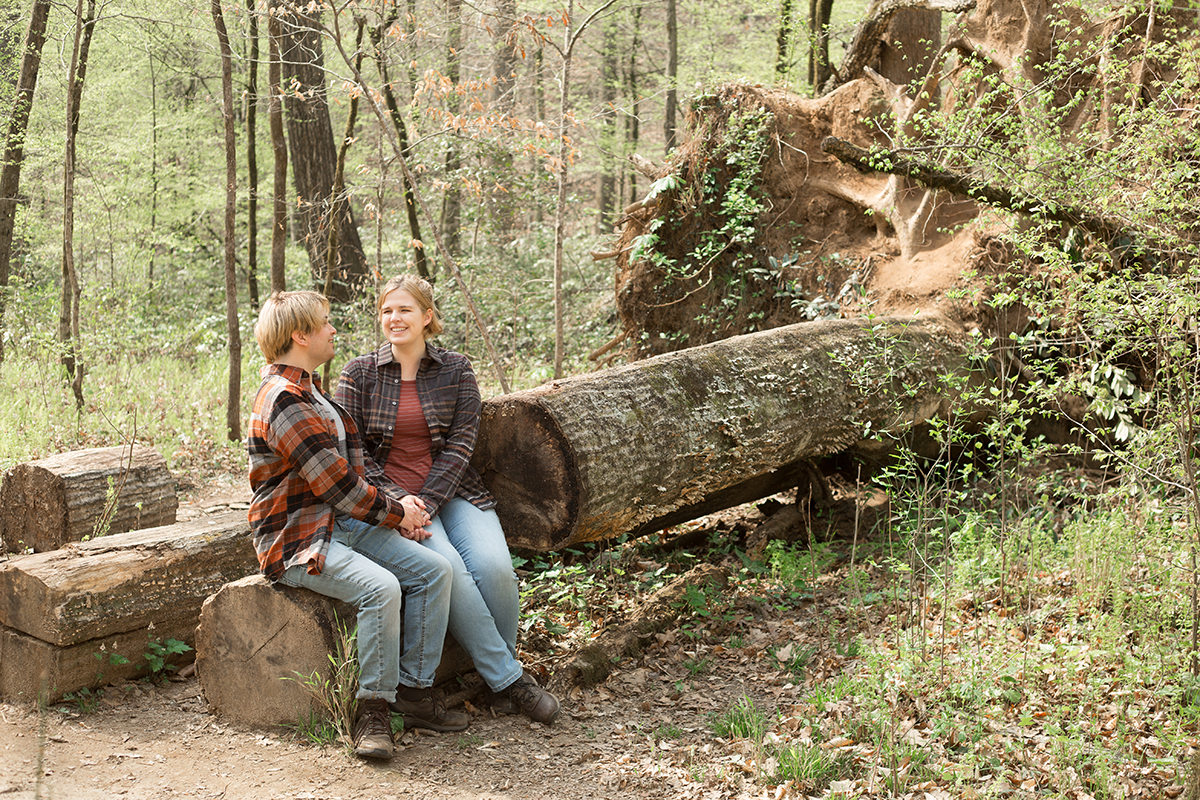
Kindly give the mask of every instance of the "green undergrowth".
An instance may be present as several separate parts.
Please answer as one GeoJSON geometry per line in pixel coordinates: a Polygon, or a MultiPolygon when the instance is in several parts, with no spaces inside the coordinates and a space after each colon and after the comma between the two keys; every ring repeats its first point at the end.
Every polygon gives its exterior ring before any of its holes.
{"type": "MultiPolygon", "coordinates": [[[[944,537],[906,527],[914,517],[897,507],[881,530],[815,541],[811,547],[773,542],[758,560],[746,555],[742,530],[713,530],[706,546],[676,553],[662,546],[679,529],[649,539],[517,560],[523,579],[524,647],[544,659],[569,654],[603,628],[626,620],[646,597],[702,561],[724,563],[734,577],[725,590],[690,586],[676,606],[678,623],[649,644],[642,660],[666,671],[680,698],[730,678],[773,689],[732,697],[695,732],[659,752],[660,765],[694,782],[780,792],[780,796],[997,796],[1080,797],[1179,796],[1189,779],[1188,756],[1200,733],[1200,683],[1191,678],[1191,546],[1178,514],[1159,504],[1130,503],[1126,496],[1074,512],[1064,525],[1051,518],[1004,528],[976,512],[952,512],[941,519],[953,529],[944,537]],[[706,745],[715,755],[704,760],[695,754],[706,745]],[[721,760],[737,762],[736,771],[718,766],[721,760]]],[[[695,730],[686,720],[657,726],[695,730]]]]}

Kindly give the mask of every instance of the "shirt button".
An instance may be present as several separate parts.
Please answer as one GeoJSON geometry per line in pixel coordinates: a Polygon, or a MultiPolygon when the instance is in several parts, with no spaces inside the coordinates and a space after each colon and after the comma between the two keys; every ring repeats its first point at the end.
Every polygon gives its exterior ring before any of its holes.
{"type": "Polygon", "coordinates": [[[392,401],[393,406],[394,405],[397,405],[397,401],[392,401]]]}

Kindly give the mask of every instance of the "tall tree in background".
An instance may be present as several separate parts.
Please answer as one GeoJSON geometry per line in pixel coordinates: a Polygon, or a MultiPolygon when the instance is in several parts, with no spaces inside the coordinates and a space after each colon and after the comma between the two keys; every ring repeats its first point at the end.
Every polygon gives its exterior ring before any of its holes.
{"type": "MultiPolygon", "coordinates": [[[[492,64],[492,114],[505,121],[513,116],[516,106],[516,71],[518,63],[517,36],[517,0],[497,0],[496,13],[498,28],[492,64]]],[[[487,192],[487,203],[501,244],[511,243],[517,224],[517,207],[511,187],[515,179],[513,152],[507,147],[495,148],[491,160],[494,189],[487,192]]]]}
{"type": "Polygon", "coordinates": [[[789,45],[791,40],[794,8],[794,0],[780,0],[779,19],[776,40],[776,52],[775,71],[776,79],[780,81],[784,80],[789,72],[790,62],[789,45]]]}
{"type": "Polygon", "coordinates": [[[247,87],[245,103],[248,193],[247,224],[247,282],[251,309],[259,309],[257,251],[258,173],[256,144],[257,140],[256,127],[258,96],[259,33],[258,28],[258,15],[255,8],[257,0],[246,0],[249,20],[249,43],[247,87]]]}
{"type": "Polygon", "coordinates": [[[76,144],[83,88],[95,19],[95,0],[89,0],[86,17],[83,11],[83,0],[77,0],[75,15],[75,33],[72,52],[67,100],[66,140],[64,150],[63,179],[63,230],[61,272],[62,281],[58,335],[62,348],[60,358],[79,410],[84,408],[83,386],[84,368],[78,350],[80,335],[80,314],[79,309],[80,289],[74,255],[74,185],[76,165],[76,144]]]}
{"type": "MultiPolygon", "coordinates": [[[[626,139],[629,152],[634,153],[638,152],[640,129],[640,109],[638,55],[640,44],[642,6],[638,5],[633,10],[633,28],[626,79],[628,95],[631,103],[630,113],[626,117],[626,139]]],[[[629,191],[627,195],[630,203],[639,199],[636,170],[628,170],[629,180],[629,191]]]]}
{"type": "Polygon", "coordinates": [[[562,377],[565,327],[563,297],[563,268],[569,164],[572,159],[570,140],[567,134],[567,126],[572,117],[572,103],[570,94],[572,62],[575,48],[583,34],[598,16],[607,11],[617,0],[608,0],[602,3],[575,28],[573,18],[574,0],[568,0],[563,44],[559,51],[562,61],[560,81],[560,93],[558,135],[558,150],[555,162],[556,182],[556,201],[554,243],[554,300],[555,336],[554,378],[562,377]]]}
{"type": "Polygon", "coordinates": [[[678,40],[676,0],[666,0],[667,16],[666,20],[667,34],[667,67],[666,76],[667,88],[664,115],[664,145],[665,153],[669,154],[676,144],[677,126],[676,120],[677,106],[678,52],[678,40]]]}
{"type": "Polygon", "coordinates": [[[24,143],[36,87],[50,6],[49,0],[34,0],[22,55],[15,97],[7,131],[3,166],[0,172],[0,364],[4,359],[5,317],[21,168],[24,158],[24,143]]]}
{"type": "Polygon", "coordinates": [[[598,233],[612,232],[615,217],[618,153],[621,148],[617,141],[615,104],[620,80],[619,72],[618,31],[617,20],[614,16],[607,18],[603,33],[600,98],[601,102],[600,117],[600,145],[602,165],[598,188],[598,203],[596,229],[598,233]]]}
{"type": "Polygon", "coordinates": [[[274,174],[271,230],[272,234],[270,269],[271,291],[286,291],[285,259],[288,215],[287,170],[288,149],[284,130],[281,89],[281,29],[277,12],[279,8],[278,0],[271,0],[268,9],[268,111],[270,135],[274,160],[274,174]]]}
{"type": "Polygon", "coordinates": [[[337,157],[327,97],[321,26],[316,15],[321,12],[292,3],[281,17],[283,37],[282,59],[284,79],[290,83],[284,94],[289,150],[294,186],[300,205],[297,211],[298,226],[308,253],[317,287],[324,285],[327,268],[335,271],[330,298],[345,302],[356,296],[369,283],[369,271],[351,206],[343,203],[339,224],[339,260],[334,264],[326,264],[327,240],[337,157]]]}
{"type": "MultiPolygon", "coordinates": [[[[378,26],[372,29],[370,35],[385,102],[394,129],[397,135],[401,154],[405,160],[412,159],[411,147],[407,127],[403,119],[390,79],[382,43],[384,33],[395,21],[395,8],[393,5],[393,13],[378,26]]],[[[402,172],[402,180],[406,217],[408,222],[411,242],[416,243],[412,248],[417,272],[422,278],[429,279],[431,275],[422,236],[412,183],[407,174],[402,172]]],[[[379,212],[382,220],[382,203],[379,212]]]]}
{"type": "Polygon", "coordinates": [[[809,0],[809,20],[811,40],[808,67],[808,78],[815,96],[832,75],[829,52],[829,28],[832,11],[833,0],[809,0]]]}
{"type": "Polygon", "coordinates": [[[211,0],[211,12],[218,40],[221,63],[222,89],[222,110],[224,137],[226,174],[225,179],[224,250],[225,295],[229,359],[229,371],[226,425],[228,440],[240,441],[240,387],[241,343],[238,316],[235,240],[236,234],[236,189],[237,185],[236,148],[232,83],[232,52],[221,8],[221,0],[211,0]]]}
{"type": "MultiPolygon", "coordinates": [[[[458,180],[458,173],[461,167],[461,157],[456,136],[452,133],[447,139],[444,167],[446,180],[441,211],[439,228],[444,246],[451,257],[457,261],[461,254],[461,190],[458,180]]],[[[453,117],[458,113],[461,102],[456,90],[460,79],[460,64],[463,39],[462,0],[446,0],[447,29],[446,56],[446,77],[452,88],[446,97],[446,112],[453,117]]]]}

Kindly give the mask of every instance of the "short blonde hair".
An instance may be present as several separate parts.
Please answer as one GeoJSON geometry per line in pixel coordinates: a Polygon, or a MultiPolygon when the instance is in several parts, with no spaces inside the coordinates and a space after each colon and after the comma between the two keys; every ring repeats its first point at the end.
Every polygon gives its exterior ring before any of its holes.
{"type": "Polygon", "coordinates": [[[398,289],[406,291],[415,299],[423,314],[432,309],[433,313],[431,320],[424,330],[424,338],[428,339],[439,334],[443,331],[443,325],[438,311],[434,303],[432,284],[420,277],[409,274],[402,274],[389,280],[381,290],[376,303],[378,316],[388,294],[398,289]]]}
{"type": "Polygon", "coordinates": [[[330,308],[329,299],[316,291],[302,290],[298,291],[277,291],[272,293],[262,305],[254,331],[259,348],[268,362],[273,363],[289,352],[293,344],[292,335],[295,331],[310,335],[320,329],[327,319],[330,308]]]}

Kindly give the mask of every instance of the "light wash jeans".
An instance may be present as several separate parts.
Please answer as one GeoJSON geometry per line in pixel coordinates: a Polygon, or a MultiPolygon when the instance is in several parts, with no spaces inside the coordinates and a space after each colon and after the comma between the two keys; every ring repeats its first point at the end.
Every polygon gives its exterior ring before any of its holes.
{"type": "Polygon", "coordinates": [[[521,677],[523,670],[516,658],[516,644],[519,616],[518,581],[500,522],[494,510],[481,510],[463,498],[455,497],[448,502],[426,528],[432,535],[421,543],[443,557],[452,565],[453,585],[450,603],[449,631],[470,656],[480,675],[494,692],[506,688],[521,677]]]}
{"type": "Polygon", "coordinates": [[[398,684],[421,689],[432,685],[440,661],[448,623],[452,584],[452,564],[434,551],[401,536],[396,530],[341,517],[336,520],[324,568],[320,575],[310,575],[302,564],[288,568],[278,582],[289,586],[305,588],[353,605],[358,609],[357,647],[360,670],[358,698],[394,701],[398,684]],[[400,639],[403,592],[403,654],[400,639]]]}

